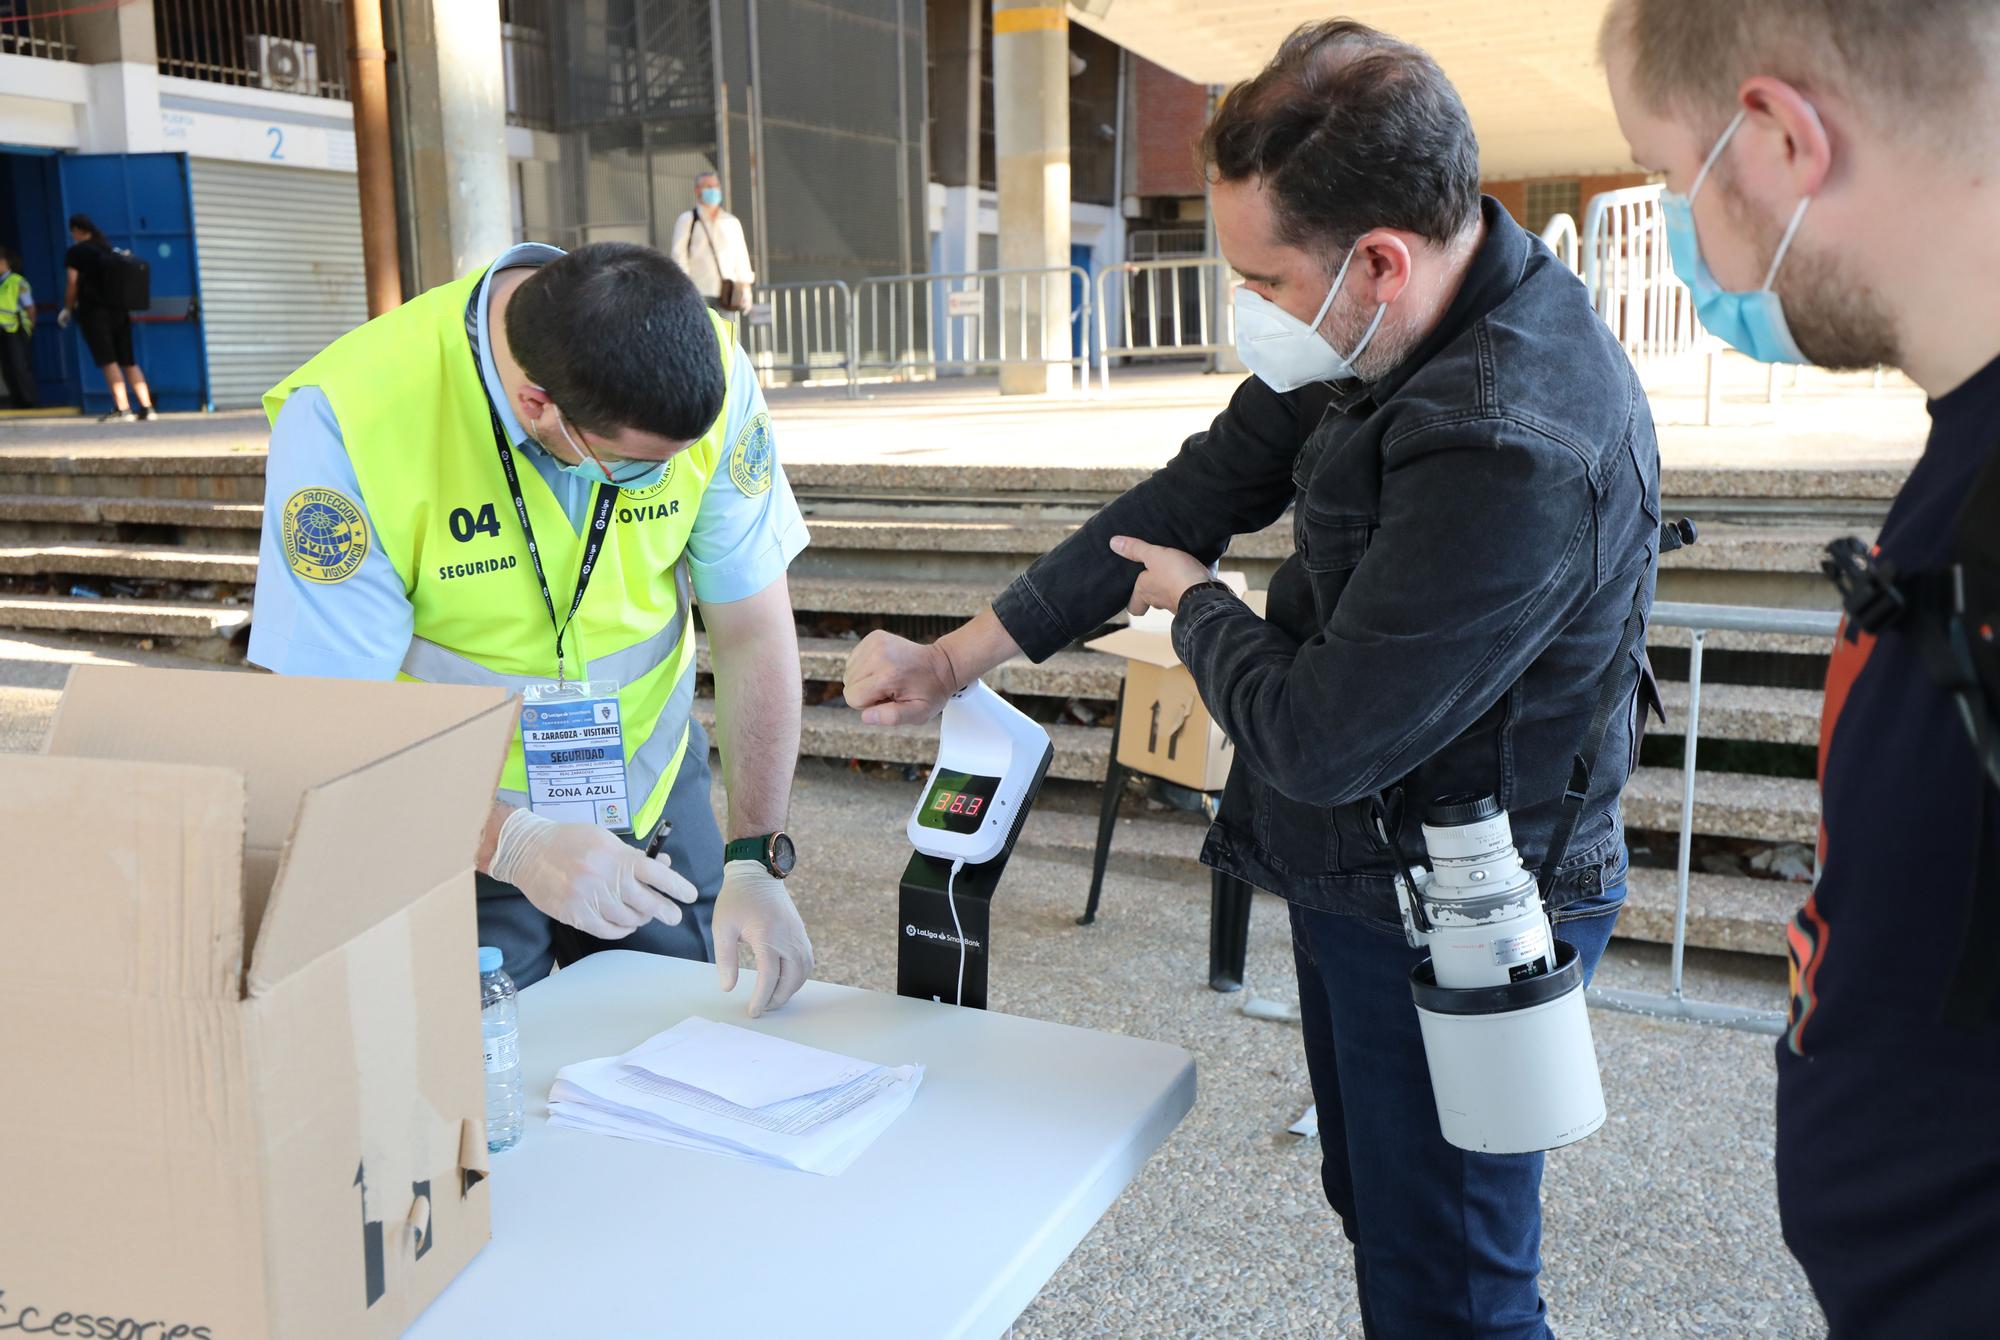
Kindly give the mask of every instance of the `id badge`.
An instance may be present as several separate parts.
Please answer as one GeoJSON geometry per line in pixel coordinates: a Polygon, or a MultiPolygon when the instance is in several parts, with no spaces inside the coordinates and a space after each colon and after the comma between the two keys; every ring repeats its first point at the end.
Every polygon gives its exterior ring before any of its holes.
{"type": "Polygon", "coordinates": [[[528,797],[533,812],[552,821],[590,823],[618,832],[631,830],[624,743],[617,682],[601,679],[534,685],[524,691],[519,729],[526,763],[528,797]]]}

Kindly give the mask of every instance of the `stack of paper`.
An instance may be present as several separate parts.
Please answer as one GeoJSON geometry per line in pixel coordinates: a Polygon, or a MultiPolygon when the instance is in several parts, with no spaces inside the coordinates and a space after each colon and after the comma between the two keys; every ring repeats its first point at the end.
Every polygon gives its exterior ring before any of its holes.
{"type": "Polygon", "coordinates": [[[886,1067],[692,1016],[620,1056],[581,1062],[560,1070],[550,1094],[551,1125],[722,1153],[825,1175],[841,1173],[911,1102],[924,1074],[921,1066],[886,1067]]]}

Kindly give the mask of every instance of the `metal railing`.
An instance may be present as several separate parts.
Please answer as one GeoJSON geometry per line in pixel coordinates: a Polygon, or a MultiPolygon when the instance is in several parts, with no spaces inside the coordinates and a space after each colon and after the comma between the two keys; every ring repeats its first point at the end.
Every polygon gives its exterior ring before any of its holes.
{"type": "Polygon", "coordinates": [[[1551,217],[1540,234],[1541,239],[1565,266],[1575,273],[1581,274],[1581,251],[1579,234],[1574,218],[1566,213],[1557,213],[1551,217]]]}
{"type": "Polygon", "coordinates": [[[49,4],[44,0],[0,0],[0,53],[69,61],[77,60],[77,49],[69,34],[68,17],[70,6],[49,4]]]}
{"type": "Polygon", "coordinates": [[[942,372],[980,372],[1015,366],[1070,365],[1086,393],[1092,384],[1088,340],[1091,325],[1091,288],[1088,274],[1077,266],[1037,269],[1003,269],[862,279],[854,288],[849,357],[856,376],[872,371],[895,376],[934,376],[942,372]],[[1066,312],[1068,336],[1054,348],[1044,346],[1040,312],[1066,312]]]}
{"type": "Polygon", "coordinates": [[[754,289],[755,305],[741,327],[742,342],[763,387],[770,388],[781,373],[793,384],[837,378],[846,382],[850,395],[858,394],[854,350],[854,303],[849,285],[839,280],[760,285],[754,289]]]}
{"type": "Polygon", "coordinates": [[[1683,987],[1690,887],[1704,647],[1708,634],[1715,631],[1785,634],[1833,639],[1840,627],[1840,615],[1834,612],[1662,602],[1652,606],[1651,626],[1689,630],[1688,699],[1684,732],[1683,786],[1676,864],[1676,900],[1669,986],[1665,995],[1618,988],[1590,988],[1588,996],[1592,1004],[1619,1011],[1712,1024],[1775,1036],[1783,1031],[1785,1011],[1760,1010],[1687,998],[1683,987]]]}
{"type": "Polygon", "coordinates": [[[1657,184],[1602,193],[1590,200],[1580,237],[1581,273],[1595,307],[1630,354],[1635,357],[1684,354],[1695,350],[1704,334],[1693,312],[1692,294],[1673,272],[1660,198],[1664,187],[1657,184]]]}
{"type": "Polygon", "coordinates": [[[163,74],[219,83],[335,99],[348,99],[348,50],[345,6],[323,0],[153,0],[158,70],[163,74]]]}
{"type": "Polygon", "coordinates": [[[1217,354],[1230,351],[1234,344],[1233,306],[1222,298],[1230,272],[1228,263],[1220,257],[1193,256],[1147,261],[1131,261],[1105,267],[1098,276],[1096,310],[1100,386],[1108,386],[1111,358],[1129,359],[1217,354]],[[1113,311],[1117,313],[1115,329],[1111,323],[1113,311]]]}

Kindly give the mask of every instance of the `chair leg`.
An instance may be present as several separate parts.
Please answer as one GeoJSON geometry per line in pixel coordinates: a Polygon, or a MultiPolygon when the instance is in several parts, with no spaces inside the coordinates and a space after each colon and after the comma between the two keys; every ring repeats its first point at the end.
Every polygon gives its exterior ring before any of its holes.
{"type": "Polygon", "coordinates": [[[1252,886],[1242,880],[1212,871],[1210,987],[1219,992],[1234,992],[1243,988],[1247,953],[1247,940],[1253,893],[1252,886]]]}
{"type": "Polygon", "coordinates": [[[1092,874],[1085,912],[1076,922],[1085,927],[1095,922],[1120,800],[1131,770],[1117,763],[1118,727],[1114,726],[1111,744],[1111,757],[1104,783],[1093,859],[1092,874]]]}

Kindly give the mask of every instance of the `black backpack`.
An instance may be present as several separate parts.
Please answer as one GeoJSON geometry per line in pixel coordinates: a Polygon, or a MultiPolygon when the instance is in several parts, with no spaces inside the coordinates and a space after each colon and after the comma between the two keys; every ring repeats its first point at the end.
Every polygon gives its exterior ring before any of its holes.
{"type": "Polygon", "coordinates": [[[102,257],[99,270],[99,286],[103,303],[107,306],[129,312],[141,312],[151,308],[149,263],[128,251],[106,247],[101,249],[102,257]]]}
{"type": "MultiPolygon", "coordinates": [[[[1959,517],[1947,564],[1907,573],[1871,553],[1866,543],[1852,537],[1831,543],[1822,568],[1838,587],[1850,621],[1870,634],[1897,627],[1916,642],[1934,681],[1953,697],[1985,774],[1982,811],[1988,824],[2000,825],[2000,450],[1995,451],[1973,486],[1959,517]]],[[[1976,876],[1976,892],[1945,1006],[1946,1019],[1975,1026],[2000,1014],[2000,862],[1984,861],[1976,876]]]]}

